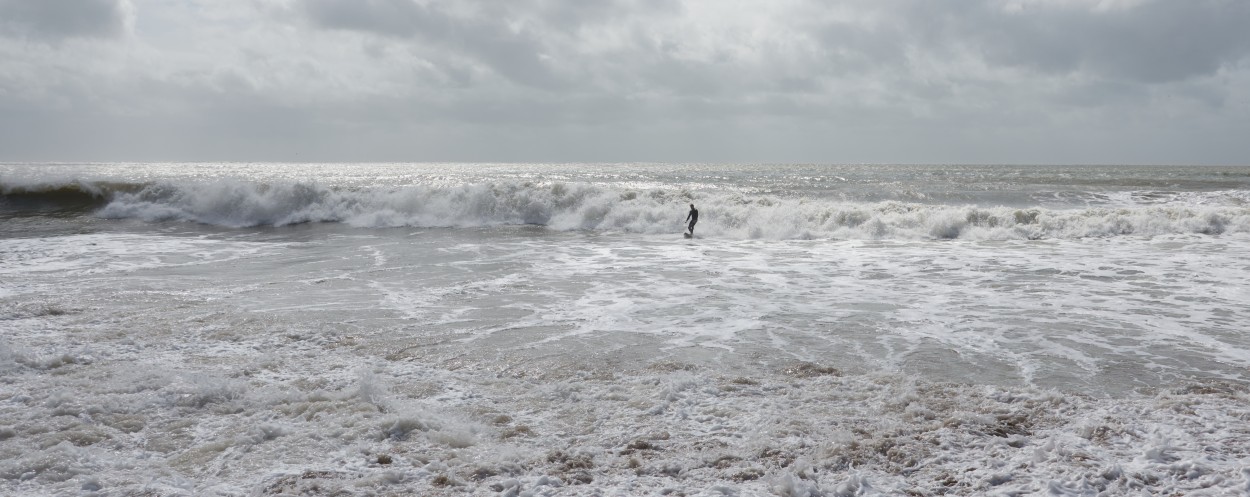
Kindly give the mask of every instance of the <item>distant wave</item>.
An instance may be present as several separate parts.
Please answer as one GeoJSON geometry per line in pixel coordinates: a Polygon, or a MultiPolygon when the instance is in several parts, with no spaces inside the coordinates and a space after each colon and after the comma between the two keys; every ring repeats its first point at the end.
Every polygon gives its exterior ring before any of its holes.
{"type": "Polygon", "coordinates": [[[746,239],[1058,239],[1134,235],[1250,233],[1250,207],[1194,201],[1127,206],[1060,209],[923,204],[893,201],[865,202],[779,197],[728,192],[689,192],[678,188],[639,190],[614,189],[580,183],[545,183],[501,182],[455,186],[412,186],[381,188],[343,189],[302,182],[263,184],[241,181],[221,181],[201,183],[68,183],[29,185],[0,185],[0,211],[8,214],[93,214],[104,218],[194,222],[226,227],[281,226],[304,223],[335,222],[363,228],[412,227],[476,227],[510,225],[540,225],[559,231],[598,230],[647,234],[672,233],[682,230],[688,202],[700,207],[701,217],[697,232],[710,236],[746,239]]]}

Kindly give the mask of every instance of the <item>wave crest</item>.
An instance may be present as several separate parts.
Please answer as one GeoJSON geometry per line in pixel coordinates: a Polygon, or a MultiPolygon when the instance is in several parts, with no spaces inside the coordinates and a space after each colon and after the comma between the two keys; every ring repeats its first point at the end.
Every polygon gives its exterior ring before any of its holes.
{"type": "Polygon", "coordinates": [[[543,183],[501,182],[453,186],[418,186],[348,189],[299,182],[266,184],[242,181],[219,181],[203,183],[103,184],[80,183],[1,189],[6,202],[33,196],[41,202],[79,210],[89,209],[103,218],[130,218],[151,221],[187,221],[227,227],[279,226],[318,222],[336,222],[364,228],[413,227],[461,228],[509,225],[540,225],[557,231],[598,230],[645,234],[675,233],[683,230],[687,203],[697,203],[702,215],[696,231],[704,235],[743,239],[1058,239],[1135,235],[1250,233],[1250,207],[1180,203],[1062,209],[942,205],[902,202],[851,202],[839,200],[747,195],[735,192],[668,189],[615,189],[582,183],[543,183]]]}

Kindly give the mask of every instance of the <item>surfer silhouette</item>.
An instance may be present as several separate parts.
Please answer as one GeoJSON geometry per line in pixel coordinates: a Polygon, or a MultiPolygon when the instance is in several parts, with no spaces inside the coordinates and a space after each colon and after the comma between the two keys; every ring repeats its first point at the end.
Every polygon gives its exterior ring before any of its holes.
{"type": "Polygon", "coordinates": [[[693,236],[693,230],[698,220],[699,213],[692,202],[690,205],[690,210],[686,220],[689,221],[688,229],[689,231],[689,235],[693,236]]]}

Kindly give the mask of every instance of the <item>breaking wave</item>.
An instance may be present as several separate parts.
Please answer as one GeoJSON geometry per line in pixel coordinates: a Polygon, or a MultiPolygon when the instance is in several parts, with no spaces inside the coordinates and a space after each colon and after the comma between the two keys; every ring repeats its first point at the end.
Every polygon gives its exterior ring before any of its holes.
{"type": "Polygon", "coordinates": [[[560,231],[595,230],[648,234],[681,232],[688,202],[697,204],[702,214],[698,230],[702,235],[747,239],[1057,239],[1138,235],[1250,233],[1250,206],[1181,201],[1127,206],[1109,206],[1062,209],[1039,207],[996,207],[898,202],[849,202],[844,200],[743,194],[738,192],[667,189],[616,189],[580,183],[551,183],[501,182],[453,186],[414,186],[349,189],[299,182],[266,184],[241,181],[220,181],[204,183],[70,183],[14,186],[0,184],[0,212],[10,215],[27,213],[92,214],[105,218],[193,222],[233,228],[331,222],[366,228],[409,227],[479,227],[513,225],[537,225],[560,231]]]}

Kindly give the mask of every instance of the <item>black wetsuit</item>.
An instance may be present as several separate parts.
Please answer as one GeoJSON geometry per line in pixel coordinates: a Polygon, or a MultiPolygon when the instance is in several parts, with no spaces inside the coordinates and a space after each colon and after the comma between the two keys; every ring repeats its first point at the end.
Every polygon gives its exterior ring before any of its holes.
{"type": "Polygon", "coordinates": [[[698,210],[692,207],[688,215],[687,219],[689,222],[688,231],[689,229],[690,234],[693,234],[693,230],[698,220],[699,213],[698,210]]]}

